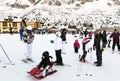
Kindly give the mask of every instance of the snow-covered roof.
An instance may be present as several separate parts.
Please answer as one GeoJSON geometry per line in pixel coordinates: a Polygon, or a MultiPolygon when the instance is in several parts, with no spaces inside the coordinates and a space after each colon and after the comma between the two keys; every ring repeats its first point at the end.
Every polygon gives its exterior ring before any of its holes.
{"type": "MultiPolygon", "coordinates": [[[[20,18],[16,18],[12,17],[13,21],[11,22],[21,22],[23,20],[20,18]]],[[[8,17],[4,17],[6,18],[0,18],[0,21],[6,21],[4,20],[9,18],[8,17]]]]}

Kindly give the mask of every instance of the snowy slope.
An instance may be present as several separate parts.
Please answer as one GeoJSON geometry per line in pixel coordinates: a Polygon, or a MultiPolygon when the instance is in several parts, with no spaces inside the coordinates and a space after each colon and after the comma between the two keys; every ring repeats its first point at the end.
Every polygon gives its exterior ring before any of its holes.
{"type": "MultiPolygon", "coordinates": [[[[41,80],[40,81],[119,81],[120,79],[119,75],[120,71],[119,69],[120,67],[120,63],[119,65],[120,60],[120,56],[117,52],[117,49],[115,49],[115,54],[112,54],[112,49],[107,47],[103,53],[103,63],[102,67],[97,67],[93,65],[93,62],[96,60],[95,51],[92,52],[92,61],[91,59],[91,55],[89,54],[88,53],[86,60],[87,58],[88,63],[84,63],[82,64],[79,62],[78,61],[78,55],[81,54],[82,56],[82,48],[81,39],[79,39],[80,45],[80,47],[79,54],[75,54],[74,51],[73,47],[73,43],[76,38],[73,36],[69,34],[68,33],[67,37],[66,52],[66,54],[62,54],[63,59],[64,63],[72,66],[73,67],[61,66],[54,66],[54,69],[58,70],[58,72],[52,75],[46,77],[45,79],[41,80]],[[80,70],[80,66],[81,68],[81,70],[80,75],[82,76],[77,77],[78,68],[78,66],[80,70]],[[91,74],[92,74],[92,76],[88,76],[91,74]],[[86,77],[86,73],[88,74],[86,77]],[[82,68],[81,66],[82,65],[82,68]]],[[[40,80],[37,80],[26,73],[26,71],[28,71],[34,67],[40,62],[41,58],[41,54],[45,51],[49,51],[50,55],[54,56],[53,57],[53,60],[55,60],[55,58],[54,45],[49,42],[51,41],[49,40],[54,39],[55,35],[54,34],[44,35],[35,35],[35,39],[33,45],[33,52],[32,56],[35,62],[34,63],[24,64],[24,63],[20,61],[23,57],[24,59],[24,43],[20,41],[19,36],[18,34],[11,35],[7,34],[0,34],[0,42],[4,48],[12,62],[16,64],[14,65],[10,65],[8,60],[3,52],[1,48],[0,49],[0,60],[3,62],[0,62],[0,81],[38,81],[40,80]],[[1,67],[5,65],[8,67],[4,68],[3,68],[1,67]]],[[[91,46],[93,43],[93,39],[90,44],[91,46]]]]}

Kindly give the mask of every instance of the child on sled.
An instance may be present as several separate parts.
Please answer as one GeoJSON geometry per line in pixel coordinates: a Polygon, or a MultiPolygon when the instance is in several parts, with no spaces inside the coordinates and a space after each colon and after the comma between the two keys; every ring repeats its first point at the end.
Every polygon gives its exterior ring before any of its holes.
{"type": "Polygon", "coordinates": [[[43,69],[43,75],[44,77],[47,72],[50,66],[51,62],[50,61],[50,57],[52,60],[52,56],[49,56],[49,52],[47,51],[45,51],[42,55],[41,59],[42,59],[40,63],[39,64],[38,66],[37,64],[37,68],[41,69],[42,71],[43,69]]]}
{"type": "Polygon", "coordinates": [[[32,75],[36,78],[37,77],[42,77],[40,76],[44,77],[48,75],[46,74],[50,72],[47,71],[51,70],[52,73],[53,71],[52,67],[54,63],[50,61],[50,57],[52,60],[52,56],[49,56],[49,52],[47,51],[45,51],[42,55],[41,60],[42,58],[41,62],[37,65],[38,66],[34,68],[29,72],[28,73],[32,75]]]}

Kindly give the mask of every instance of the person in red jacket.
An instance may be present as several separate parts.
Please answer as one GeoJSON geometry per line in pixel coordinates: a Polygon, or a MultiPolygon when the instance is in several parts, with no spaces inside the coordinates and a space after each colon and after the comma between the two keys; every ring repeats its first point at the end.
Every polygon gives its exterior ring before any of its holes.
{"type": "Polygon", "coordinates": [[[120,34],[117,30],[116,28],[112,34],[111,34],[110,38],[113,38],[113,41],[112,50],[114,54],[115,45],[117,45],[119,53],[120,51],[120,47],[119,43],[120,39],[119,40],[120,34]]]}
{"type": "Polygon", "coordinates": [[[78,53],[78,48],[79,50],[80,46],[78,39],[76,39],[74,43],[74,52],[77,53],[78,53]]]}

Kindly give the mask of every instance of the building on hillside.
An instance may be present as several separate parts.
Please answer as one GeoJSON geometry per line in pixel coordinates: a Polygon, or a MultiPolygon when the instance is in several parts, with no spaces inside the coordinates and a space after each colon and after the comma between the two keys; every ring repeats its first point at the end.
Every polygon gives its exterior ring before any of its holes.
{"type": "Polygon", "coordinates": [[[34,22],[30,21],[32,22],[26,22],[26,25],[29,26],[29,25],[33,27],[33,29],[40,29],[42,26],[40,22],[34,22]]]}
{"type": "MultiPolygon", "coordinates": [[[[22,27],[21,22],[23,20],[16,18],[14,18],[10,16],[7,18],[1,19],[0,22],[0,33],[9,33],[10,32],[10,28],[11,28],[13,33],[18,33],[21,27],[22,27]]],[[[26,23],[26,27],[30,25],[34,28],[32,29],[36,29],[41,28],[41,23],[39,22],[24,22],[26,23]]]]}
{"type": "Polygon", "coordinates": [[[8,17],[8,18],[1,19],[0,22],[0,32],[5,33],[6,33],[10,32],[10,28],[11,28],[13,32],[17,33],[19,30],[21,26],[21,22],[17,19],[12,19],[12,17],[8,17]]]}

